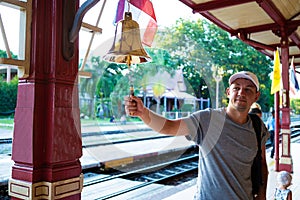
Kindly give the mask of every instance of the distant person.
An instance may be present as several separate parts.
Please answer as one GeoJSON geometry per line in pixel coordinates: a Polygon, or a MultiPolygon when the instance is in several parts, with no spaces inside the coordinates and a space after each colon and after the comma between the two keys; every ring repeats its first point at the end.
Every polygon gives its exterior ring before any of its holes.
{"type": "Polygon", "coordinates": [[[288,188],[292,183],[292,177],[290,173],[286,171],[282,171],[277,174],[277,181],[278,185],[275,190],[274,199],[275,200],[292,200],[292,191],[289,189],[288,188]]]}
{"type": "Polygon", "coordinates": [[[252,104],[257,101],[260,95],[259,88],[259,82],[255,74],[245,71],[233,74],[229,79],[229,86],[226,90],[226,94],[229,100],[228,106],[223,108],[200,110],[187,117],[172,120],[164,117],[150,110],[144,106],[142,100],[135,96],[125,96],[125,112],[131,116],[138,116],[146,124],[155,131],[164,134],[174,136],[184,136],[189,140],[194,141],[199,147],[199,168],[197,186],[197,190],[194,200],[241,200],[266,199],[266,192],[268,173],[265,154],[266,150],[265,143],[269,136],[269,134],[261,119],[257,117],[261,125],[260,139],[261,143],[260,160],[261,166],[258,174],[262,176],[262,180],[258,184],[260,190],[256,194],[252,189],[253,184],[251,180],[251,174],[252,164],[258,152],[257,138],[253,123],[248,113],[252,104]]]}
{"type": "Polygon", "coordinates": [[[126,120],[127,122],[126,116],[127,115],[123,114],[120,119],[121,125],[126,125],[126,120]]]}
{"type": "Polygon", "coordinates": [[[115,121],[115,116],[113,116],[115,115],[111,116],[110,121],[112,123],[116,122],[115,121]]]}
{"type": "Polygon", "coordinates": [[[262,113],[260,105],[257,103],[253,103],[250,109],[250,112],[249,113],[258,115],[261,119],[262,117],[262,113]]]}
{"type": "Polygon", "coordinates": [[[274,156],[275,144],[274,140],[275,128],[275,118],[274,113],[275,113],[273,109],[271,113],[273,115],[269,117],[266,123],[266,125],[270,134],[270,138],[271,146],[272,149],[271,150],[270,158],[273,158],[274,156]]]}

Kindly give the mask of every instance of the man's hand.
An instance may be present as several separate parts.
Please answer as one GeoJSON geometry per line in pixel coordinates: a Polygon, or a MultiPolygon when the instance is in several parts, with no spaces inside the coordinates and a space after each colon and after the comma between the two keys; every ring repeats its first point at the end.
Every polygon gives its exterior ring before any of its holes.
{"type": "Polygon", "coordinates": [[[143,103],[141,99],[135,96],[129,95],[131,96],[127,96],[124,98],[125,102],[125,108],[126,114],[130,116],[134,116],[141,117],[144,111],[144,107],[143,103]]]}
{"type": "Polygon", "coordinates": [[[155,131],[164,134],[172,136],[187,135],[189,132],[189,130],[186,123],[182,119],[170,120],[160,115],[153,112],[145,107],[141,99],[135,96],[131,95],[124,98],[125,102],[125,110],[127,115],[132,116],[136,116],[140,118],[143,122],[155,131]]]}

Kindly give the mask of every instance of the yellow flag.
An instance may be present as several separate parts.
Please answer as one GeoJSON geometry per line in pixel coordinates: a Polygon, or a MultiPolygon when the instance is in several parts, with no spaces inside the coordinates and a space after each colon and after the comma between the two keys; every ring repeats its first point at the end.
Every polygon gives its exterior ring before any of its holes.
{"type": "Polygon", "coordinates": [[[280,65],[280,61],[278,49],[277,49],[275,53],[274,51],[274,62],[273,75],[272,79],[271,94],[273,94],[279,91],[280,91],[280,84],[281,76],[280,65]]]}

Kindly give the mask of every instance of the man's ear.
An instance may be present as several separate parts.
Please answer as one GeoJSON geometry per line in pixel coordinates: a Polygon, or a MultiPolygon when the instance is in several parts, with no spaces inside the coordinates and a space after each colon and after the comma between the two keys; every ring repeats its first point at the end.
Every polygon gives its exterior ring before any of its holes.
{"type": "Polygon", "coordinates": [[[230,88],[226,88],[226,94],[228,98],[230,94],[230,88]]]}
{"type": "Polygon", "coordinates": [[[256,94],[255,101],[256,102],[259,98],[261,93],[260,92],[259,90],[256,94]]]}

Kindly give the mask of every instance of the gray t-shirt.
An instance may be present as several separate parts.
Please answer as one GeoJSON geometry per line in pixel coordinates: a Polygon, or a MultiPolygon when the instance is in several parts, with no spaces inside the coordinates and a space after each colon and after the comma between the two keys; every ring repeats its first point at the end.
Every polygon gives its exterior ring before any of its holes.
{"type": "MultiPolygon", "coordinates": [[[[193,141],[199,145],[199,171],[197,187],[197,192],[194,199],[201,200],[242,200],[253,199],[252,194],[251,169],[252,163],[257,151],[257,141],[255,132],[250,117],[246,123],[241,125],[234,122],[227,116],[224,108],[215,110],[209,109],[196,112],[189,117],[183,119],[188,125],[190,133],[186,138],[193,141]]],[[[262,145],[264,145],[269,135],[269,134],[262,121],[262,145]]]]}

